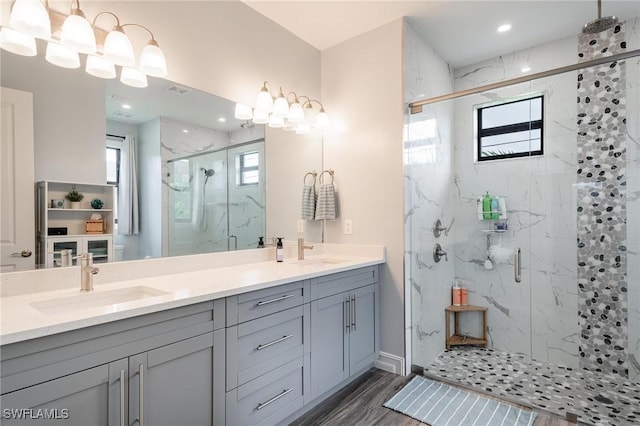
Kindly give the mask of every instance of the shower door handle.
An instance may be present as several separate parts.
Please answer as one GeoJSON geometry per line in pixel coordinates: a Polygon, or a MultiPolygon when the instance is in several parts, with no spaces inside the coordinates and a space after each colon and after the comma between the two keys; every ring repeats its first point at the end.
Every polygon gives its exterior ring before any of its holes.
{"type": "Polygon", "coordinates": [[[233,237],[234,241],[234,251],[237,251],[237,236],[233,235],[229,235],[228,238],[228,251],[232,250],[231,249],[231,244],[230,242],[233,237]]]}
{"type": "Polygon", "coordinates": [[[514,253],[514,278],[515,282],[520,283],[521,281],[521,249],[518,247],[516,247],[514,253]]]}

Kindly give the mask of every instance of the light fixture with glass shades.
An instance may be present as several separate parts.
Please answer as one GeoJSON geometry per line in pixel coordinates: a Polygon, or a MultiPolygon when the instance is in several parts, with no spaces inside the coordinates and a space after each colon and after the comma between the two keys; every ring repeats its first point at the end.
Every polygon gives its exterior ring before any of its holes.
{"type": "Polygon", "coordinates": [[[254,107],[238,103],[235,108],[235,118],[243,120],[251,120],[256,124],[265,124],[273,128],[281,128],[286,131],[294,131],[298,134],[309,134],[314,129],[326,129],[329,124],[329,118],[320,101],[303,96],[299,96],[294,92],[290,92],[285,96],[282,87],[279,88],[278,96],[274,97],[269,90],[269,84],[266,80],[257,95],[254,107]],[[318,110],[313,108],[314,102],[319,106],[318,110]]]}
{"type": "Polygon", "coordinates": [[[15,0],[12,7],[8,26],[3,26],[0,30],[0,48],[15,54],[26,56],[37,56],[36,38],[47,41],[46,60],[55,65],[65,68],[77,68],[81,67],[80,54],[86,54],[85,71],[90,75],[105,79],[112,79],[116,77],[116,65],[121,67],[120,79],[122,83],[135,87],[147,87],[147,76],[158,77],[166,77],[168,73],[166,59],[153,34],[147,27],[136,23],[121,24],[117,15],[107,11],[98,13],[90,24],[81,8],[79,0],[72,0],[69,16],[50,8],[47,0],[15,0]],[[136,58],[132,44],[124,29],[126,27],[137,27],[149,33],[151,39],[142,50],[136,64],[136,58]],[[96,20],[104,15],[109,15],[115,19],[115,24],[109,32],[96,27],[96,20]]]}

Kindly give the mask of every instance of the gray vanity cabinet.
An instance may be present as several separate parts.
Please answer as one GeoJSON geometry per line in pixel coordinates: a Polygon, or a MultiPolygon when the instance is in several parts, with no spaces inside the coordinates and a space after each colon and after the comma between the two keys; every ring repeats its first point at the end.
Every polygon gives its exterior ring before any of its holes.
{"type": "Polygon", "coordinates": [[[312,294],[319,298],[311,301],[311,397],[316,398],[335,388],[348,378],[372,366],[379,350],[379,340],[377,336],[379,318],[378,311],[379,288],[377,282],[377,267],[370,267],[320,278],[312,282],[312,294]]]}
{"type": "Polygon", "coordinates": [[[230,426],[241,425],[277,425],[310,401],[309,378],[309,281],[307,280],[243,294],[227,298],[226,362],[226,424],[230,426]]]}
{"type": "Polygon", "coordinates": [[[46,421],[30,419],[19,421],[3,418],[1,424],[26,424],[131,426],[146,425],[225,425],[224,384],[225,355],[224,300],[191,305],[4,346],[1,353],[2,358],[0,406],[4,409],[21,410],[31,416],[40,414],[37,408],[48,408],[50,414],[68,418],[46,421]],[[214,328],[214,316],[220,325],[214,328]]]}
{"type": "Polygon", "coordinates": [[[126,382],[127,360],[124,359],[85,370],[27,388],[5,394],[0,397],[0,406],[13,412],[3,412],[2,425],[10,426],[39,424],[54,425],[73,425],[120,426],[123,419],[126,425],[126,399],[127,393],[126,382]]]}
{"type": "MultiPolygon", "coordinates": [[[[128,361],[129,393],[129,425],[146,424],[159,426],[224,424],[224,416],[218,416],[216,422],[213,415],[221,413],[214,405],[214,362],[219,361],[224,367],[224,359],[218,360],[214,355],[215,340],[214,333],[219,334],[218,344],[224,344],[224,333],[220,330],[213,333],[209,333],[162,347],[130,357],[128,361]]],[[[223,380],[218,380],[220,386],[223,380]]]]}

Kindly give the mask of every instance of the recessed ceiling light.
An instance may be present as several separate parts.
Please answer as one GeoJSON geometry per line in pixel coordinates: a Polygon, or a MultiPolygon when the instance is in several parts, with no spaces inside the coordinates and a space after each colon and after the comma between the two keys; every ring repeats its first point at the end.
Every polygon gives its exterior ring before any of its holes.
{"type": "Polygon", "coordinates": [[[189,133],[189,130],[187,129],[183,129],[182,132],[185,133],[189,133]]]}
{"type": "Polygon", "coordinates": [[[124,109],[128,109],[127,110],[132,108],[130,104],[127,104],[125,103],[120,106],[124,109]]]}
{"type": "Polygon", "coordinates": [[[222,117],[221,117],[217,119],[219,120],[217,121],[222,122],[226,122],[226,118],[222,117]]]}
{"type": "Polygon", "coordinates": [[[531,71],[531,67],[527,66],[524,66],[521,68],[521,72],[524,73],[531,71]]]}
{"type": "Polygon", "coordinates": [[[510,30],[511,28],[511,24],[502,24],[504,25],[500,25],[497,29],[498,32],[502,33],[510,30]]]}

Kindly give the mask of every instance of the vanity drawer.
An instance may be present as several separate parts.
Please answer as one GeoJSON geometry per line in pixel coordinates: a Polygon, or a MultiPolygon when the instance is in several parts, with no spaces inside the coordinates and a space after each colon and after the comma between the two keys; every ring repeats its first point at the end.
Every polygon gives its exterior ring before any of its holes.
{"type": "Polygon", "coordinates": [[[227,328],[226,338],[227,346],[227,390],[231,390],[283,365],[287,364],[309,352],[309,347],[305,352],[305,345],[310,327],[309,318],[310,305],[306,304],[258,319],[227,328]]]}
{"type": "Polygon", "coordinates": [[[228,297],[226,299],[227,326],[233,325],[248,321],[281,311],[292,307],[299,306],[306,302],[309,302],[309,280],[301,281],[228,297]]]}
{"type": "Polygon", "coordinates": [[[312,300],[315,300],[358,288],[378,282],[378,265],[357,269],[314,278],[311,281],[310,291],[312,300]]]}
{"type": "Polygon", "coordinates": [[[227,424],[234,425],[258,425],[262,426],[278,424],[284,419],[303,407],[305,403],[305,396],[309,394],[305,387],[305,376],[306,372],[305,357],[301,357],[227,393],[226,402],[227,424]]]}

